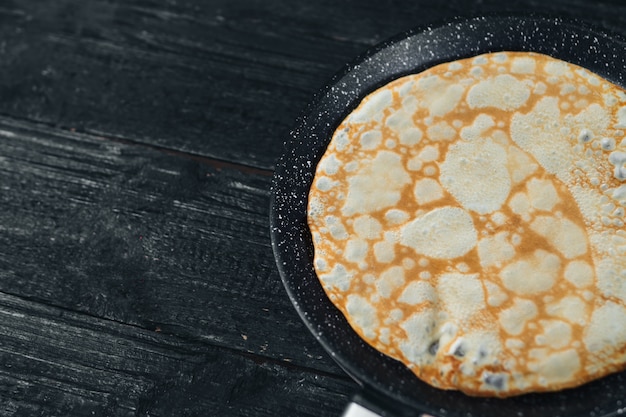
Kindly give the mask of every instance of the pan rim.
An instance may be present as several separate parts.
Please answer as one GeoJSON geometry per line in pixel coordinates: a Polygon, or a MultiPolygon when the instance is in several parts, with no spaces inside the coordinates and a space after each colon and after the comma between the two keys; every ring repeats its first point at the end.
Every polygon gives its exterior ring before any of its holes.
{"type": "MultiPolygon", "coordinates": [[[[273,250],[280,275],[289,297],[305,325],[337,363],[359,384],[389,397],[392,402],[398,402],[411,409],[436,415],[442,413],[440,403],[430,402],[425,398],[417,400],[396,387],[389,387],[375,375],[369,375],[345,353],[336,340],[328,335],[327,331],[337,324],[332,318],[313,317],[321,307],[311,307],[297,286],[294,274],[312,271],[312,260],[307,270],[307,256],[312,257],[312,248],[299,253],[295,261],[289,245],[300,244],[306,246],[306,210],[302,212],[302,205],[306,206],[306,197],[315,167],[335,128],[348,112],[358,105],[363,96],[392,80],[411,73],[417,73],[437,64],[489,52],[509,50],[545,53],[586,68],[617,84],[626,87],[625,74],[614,68],[626,68],[626,40],[621,36],[583,21],[536,14],[492,14],[467,18],[458,18],[431,26],[416,28],[400,34],[376,46],[357,58],[334,76],[313,99],[296,122],[295,127],[286,141],[284,154],[277,162],[271,188],[270,205],[270,232],[273,250]],[[484,36],[484,42],[457,49],[435,45],[455,33],[467,34],[469,30],[492,29],[491,36],[484,36]],[[405,50],[414,52],[418,48],[422,56],[390,69],[387,65],[390,57],[397,60],[407,58],[405,50]],[[611,68],[607,61],[609,52],[622,61],[611,68]],[[494,29],[512,29],[508,36],[498,37],[493,34],[494,29]],[[594,47],[604,57],[596,56],[584,53],[594,47]],[[358,91],[344,91],[350,84],[359,86],[358,91]],[[296,213],[289,211],[293,202],[301,210],[296,213]],[[573,52],[572,48],[585,44],[587,49],[573,52]],[[527,39],[529,44],[521,44],[520,39],[527,39]],[[290,264],[298,262],[298,269],[290,264]]],[[[383,355],[361,341],[370,350],[369,357],[383,360],[386,367],[405,366],[383,355]]],[[[561,393],[526,394],[515,398],[523,398],[531,405],[547,396],[558,397],[561,393]]],[[[617,401],[615,407],[595,407],[593,411],[597,416],[607,416],[619,412],[617,401]]],[[[452,399],[465,395],[452,391],[436,391],[444,393],[452,399]]],[[[480,398],[483,403],[502,404],[505,400],[480,398]]],[[[466,415],[467,411],[444,410],[446,415],[466,415]]],[[[433,389],[420,381],[424,386],[423,398],[431,395],[433,389]]],[[[571,416],[590,415],[586,413],[565,413],[571,416]]],[[[545,413],[557,414],[552,408],[545,413]]],[[[617,374],[620,378],[626,375],[623,371],[617,374]]],[[[354,338],[348,343],[358,343],[354,338]]],[[[513,408],[506,412],[516,412],[513,408]]]]}

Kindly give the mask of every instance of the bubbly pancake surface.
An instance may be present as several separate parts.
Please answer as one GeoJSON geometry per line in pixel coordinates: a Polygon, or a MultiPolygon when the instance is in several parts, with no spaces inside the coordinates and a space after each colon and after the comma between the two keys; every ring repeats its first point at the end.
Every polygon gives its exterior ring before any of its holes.
{"type": "Polygon", "coordinates": [[[502,52],[441,64],[422,73],[398,79],[368,95],[339,126],[318,165],[309,196],[308,218],[315,250],[314,268],[326,293],[362,338],[380,351],[405,363],[419,378],[437,387],[461,390],[472,395],[510,396],[533,391],[549,391],[575,386],[626,367],[626,232],[623,225],[626,200],[626,95],[622,89],[580,67],[537,53],[502,52]]]}

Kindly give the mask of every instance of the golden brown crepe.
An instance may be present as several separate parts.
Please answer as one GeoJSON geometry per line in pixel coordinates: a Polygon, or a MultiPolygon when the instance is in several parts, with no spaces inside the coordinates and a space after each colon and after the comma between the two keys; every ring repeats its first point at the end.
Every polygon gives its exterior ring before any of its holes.
{"type": "Polygon", "coordinates": [[[309,222],[315,250],[314,266],[326,293],[362,338],[380,351],[405,363],[419,378],[439,388],[461,390],[470,395],[510,396],[533,391],[549,391],[572,387],[626,367],[626,235],[623,210],[626,203],[626,95],[621,88],[580,67],[541,54],[502,52],[441,64],[419,74],[403,77],[369,94],[339,126],[318,165],[309,197],[309,222]]]}

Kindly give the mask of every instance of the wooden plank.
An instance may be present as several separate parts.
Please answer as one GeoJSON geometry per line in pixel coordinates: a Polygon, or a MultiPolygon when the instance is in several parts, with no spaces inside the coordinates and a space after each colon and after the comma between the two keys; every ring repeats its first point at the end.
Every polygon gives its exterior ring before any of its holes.
{"type": "MultiPolygon", "coordinates": [[[[281,152],[280,144],[311,97],[336,71],[371,46],[410,27],[427,25],[462,14],[471,15],[502,10],[501,1],[458,1],[444,4],[412,1],[351,3],[327,0],[319,2],[280,0],[271,2],[239,0],[185,1],[131,0],[120,2],[105,0],[71,0],[42,3],[36,0],[25,0],[0,7],[0,97],[0,114],[36,121],[68,129],[127,139],[269,169],[281,152]]],[[[507,1],[506,10],[532,11],[585,19],[626,34],[626,6],[620,3],[559,0],[540,4],[529,0],[507,1]]]]}
{"type": "Polygon", "coordinates": [[[339,375],[343,374],[307,331],[290,303],[279,279],[270,245],[268,220],[270,176],[211,166],[214,161],[194,159],[80,134],[60,131],[2,119],[0,127],[0,291],[36,301],[124,323],[255,354],[339,375]]]}
{"type": "Polygon", "coordinates": [[[4,416],[127,416],[273,416],[282,415],[315,416],[338,416],[348,400],[347,393],[355,391],[355,384],[344,378],[297,369],[276,361],[260,361],[256,358],[200,342],[189,341],[173,336],[40,304],[0,293],[0,414],[4,416]]]}
{"type": "Polygon", "coordinates": [[[343,63],[345,49],[327,48],[330,39],[311,45],[309,39],[288,34],[296,23],[285,17],[279,32],[261,32],[275,11],[242,2],[214,2],[174,5],[161,2],[135,1],[116,5],[108,2],[85,2],[77,0],[44,6],[35,1],[26,1],[6,11],[0,36],[7,39],[5,53],[9,58],[0,61],[0,91],[4,99],[0,105],[0,112],[68,128],[117,136],[234,161],[270,168],[278,155],[280,142],[286,135],[300,109],[293,102],[304,103],[336,68],[330,62],[343,63]],[[319,58],[315,62],[309,58],[311,53],[319,58]]]}

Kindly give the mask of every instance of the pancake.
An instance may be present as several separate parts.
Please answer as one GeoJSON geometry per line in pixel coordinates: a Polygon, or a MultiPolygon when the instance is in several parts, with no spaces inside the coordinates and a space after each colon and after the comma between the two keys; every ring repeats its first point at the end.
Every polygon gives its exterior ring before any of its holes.
{"type": "Polygon", "coordinates": [[[574,387],[626,367],[626,232],[623,226],[626,202],[626,95],[623,89],[578,66],[537,53],[501,52],[450,62],[395,80],[370,94],[340,123],[317,167],[309,195],[308,220],[314,246],[314,268],[326,294],[360,336],[377,350],[406,364],[420,379],[438,388],[460,390],[470,395],[502,397],[574,387]]]}

